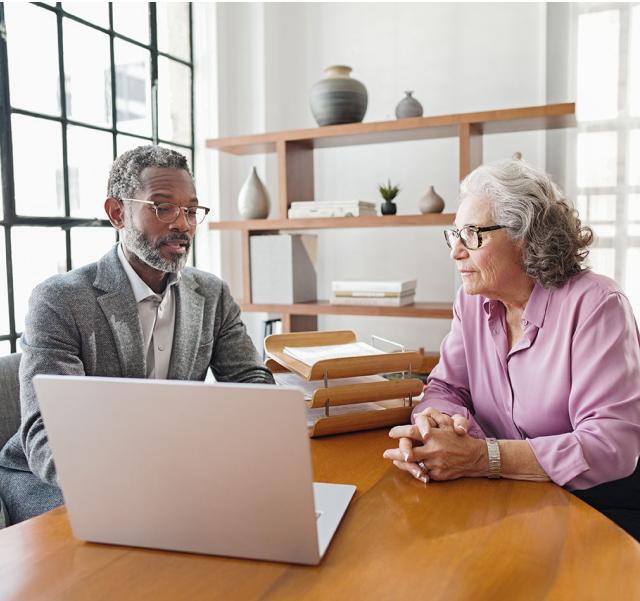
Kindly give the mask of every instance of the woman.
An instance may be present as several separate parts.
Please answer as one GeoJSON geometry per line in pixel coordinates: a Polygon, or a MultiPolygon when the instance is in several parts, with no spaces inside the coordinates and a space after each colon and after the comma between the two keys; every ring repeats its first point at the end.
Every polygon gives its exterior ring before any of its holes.
{"type": "Polygon", "coordinates": [[[454,305],[452,329],[442,343],[440,362],[430,375],[423,401],[413,410],[414,425],[394,427],[389,435],[399,441],[398,448],[386,450],[384,456],[423,482],[464,477],[497,477],[556,482],[600,509],[639,539],[640,535],[640,471],[636,471],[640,447],[640,340],[630,304],[613,280],[586,270],[585,263],[592,237],[549,177],[520,160],[496,162],[476,169],[462,183],[456,226],[444,233],[463,283],[454,305]]]}

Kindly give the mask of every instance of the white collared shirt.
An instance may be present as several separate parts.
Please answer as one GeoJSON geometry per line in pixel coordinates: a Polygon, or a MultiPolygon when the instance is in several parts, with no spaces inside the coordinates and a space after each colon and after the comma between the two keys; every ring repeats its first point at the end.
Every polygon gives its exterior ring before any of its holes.
{"type": "Polygon", "coordinates": [[[167,379],[172,348],[175,322],[175,309],[176,305],[174,287],[180,279],[180,272],[170,273],[165,290],[162,294],[155,293],[138,275],[127,260],[122,249],[122,244],[119,244],[117,252],[122,265],[131,284],[135,299],[143,337],[143,346],[146,358],[146,378],[167,379]]]}

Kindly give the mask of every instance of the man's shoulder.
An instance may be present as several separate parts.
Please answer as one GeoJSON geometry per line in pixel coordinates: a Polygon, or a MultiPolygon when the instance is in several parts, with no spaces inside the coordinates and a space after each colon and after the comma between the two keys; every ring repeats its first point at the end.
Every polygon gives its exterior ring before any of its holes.
{"type": "Polygon", "coordinates": [[[38,292],[50,294],[59,294],[68,292],[75,293],[93,288],[93,283],[95,279],[97,270],[97,263],[92,263],[72,270],[68,272],[51,276],[36,286],[33,292],[38,292]]]}

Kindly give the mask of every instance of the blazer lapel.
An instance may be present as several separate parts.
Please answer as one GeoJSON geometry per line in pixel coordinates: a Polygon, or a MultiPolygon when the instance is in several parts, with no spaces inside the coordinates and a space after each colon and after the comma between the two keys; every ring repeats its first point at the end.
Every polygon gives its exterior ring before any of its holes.
{"type": "Polygon", "coordinates": [[[116,348],[120,363],[122,377],[146,378],[146,360],[143,348],[142,332],[135,299],[131,286],[118,257],[116,246],[98,262],[96,278],[93,285],[106,293],[97,297],[97,301],[105,315],[115,342],[116,348]]]}
{"type": "Polygon", "coordinates": [[[176,286],[176,315],[172,351],[169,369],[168,378],[182,380],[190,378],[201,336],[204,305],[204,297],[195,290],[197,284],[189,279],[185,273],[176,286]]]}

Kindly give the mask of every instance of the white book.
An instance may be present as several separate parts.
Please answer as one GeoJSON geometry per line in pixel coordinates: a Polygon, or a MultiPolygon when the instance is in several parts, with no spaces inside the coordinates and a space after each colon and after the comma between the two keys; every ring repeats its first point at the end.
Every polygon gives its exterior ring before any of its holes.
{"type": "Polygon", "coordinates": [[[346,281],[332,281],[331,288],[333,292],[355,292],[359,291],[372,292],[404,292],[410,290],[414,290],[417,286],[417,280],[413,279],[412,280],[382,281],[358,281],[354,280],[346,281]]]}
{"type": "Polygon", "coordinates": [[[283,347],[283,352],[288,355],[310,366],[321,360],[349,357],[363,356],[385,354],[384,352],[368,344],[360,342],[346,344],[303,347],[283,347]]]}
{"type": "Polygon", "coordinates": [[[300,201],[292,202],[290,208],[311,208],[320,206],[333,207],[348,207],[371,208],[376,209],[376,204],[368,201],[352,200],[344,200],[342,201],[300,201]]]}
{"type": "Polygon", "coordinates": [[[323,207],[301,208],[292,208],[288,210],[288,219],[299,219],[325,217],[341,217],[376,216],[378,212],[374,209],[353,207],[323,207]]]}
{"type": "Polygon", "coordinates": [[[398,292],[365,291],[335,291],[332,296],[343,298],[341,297],[348,298],[396,298],[406,296],[415,296],[415,289],[411,289],[406,291],[398,292]]]}
{"type": "Polygon", "coordinates": [[[377,306],[396,307],[414,304],[415,300],[415,296],[411,294],[409,295],[394,297],[383,297],[379,298],[371,297],[344,297],[332,296],[329,300],[330,304],[335,305],[349,305],[372,306],[377,306]]]}

